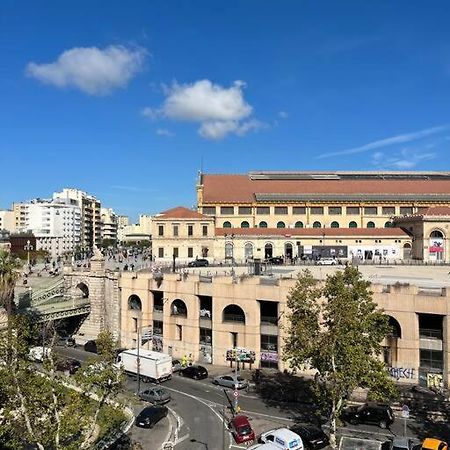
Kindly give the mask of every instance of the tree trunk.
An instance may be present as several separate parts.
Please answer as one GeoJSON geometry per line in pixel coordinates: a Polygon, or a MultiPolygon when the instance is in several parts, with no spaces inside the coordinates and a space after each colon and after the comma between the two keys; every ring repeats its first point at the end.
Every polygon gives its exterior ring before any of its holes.
{"type": "Polygon", "coordinates": [[[330,446],[333,450],[337,448],[336,435],[336,404],[333,398],[332,409],[330,419],[330,446]]]}

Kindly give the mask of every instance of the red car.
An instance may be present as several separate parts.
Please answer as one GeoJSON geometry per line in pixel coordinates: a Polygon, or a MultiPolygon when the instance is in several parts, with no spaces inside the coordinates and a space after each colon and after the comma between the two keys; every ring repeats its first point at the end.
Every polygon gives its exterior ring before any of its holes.
{"type": "Polygon", "coordinates": [[[232,434],[234,439],[237,444],[250,443],[255,440],[255,434],[250,424],[247,416],[241,415],[237,415],[231,420],[229,424],[229,428],[232,434]]]}

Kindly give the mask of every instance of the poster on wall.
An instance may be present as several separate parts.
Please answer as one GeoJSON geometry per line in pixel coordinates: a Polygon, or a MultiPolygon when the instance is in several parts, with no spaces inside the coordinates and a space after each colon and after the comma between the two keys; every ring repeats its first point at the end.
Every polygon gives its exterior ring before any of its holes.
{"type": "Polygon", "coordinates": [[[226,360],[229,361],[233,361],[237,358],[238,361],[241,362],[254,363],[255,359],[255,352],[244,348],[235,348],[237,349],[233,349],[227,350],[226,355],[226,360]]]}
{"type": "Polygon", "coordinates": [[[444,243],[442,238],[431,238],[429,244],[429,253],[442,253],[444,250],[444,243]]]}

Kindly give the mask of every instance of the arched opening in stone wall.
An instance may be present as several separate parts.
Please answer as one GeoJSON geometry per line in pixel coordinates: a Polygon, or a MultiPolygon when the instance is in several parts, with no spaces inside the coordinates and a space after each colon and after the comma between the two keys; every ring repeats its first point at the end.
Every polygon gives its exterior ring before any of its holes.
{"type": "Polygon", "coordinates": [[[142,311],[142,303],[141,299],[136,295],[134,294],[130,296],[128,300],[128,308],[129,310],[142,311]]]}
{"type": "Polygon", "coordinates": [[[78,296],[81,296],[81,298],[89,298],[89,288],[85,283],[81,282],[76,286],[76,289],[78,296]]]}
{"type": "Polygon", "coordinates": [[[240,323],[245,324],[245,314],[243,310],[240,306],[233,304],[226,306],[223,311],[223,322],[236,322],[240,323]]]}
{"type": "Polygon", "coordinates": [[[176,316],[187,317],[187,307],[184,301],[180,299],[176,299],[172,302],[170,310],[171,311],[171,315],[176,316]]]}

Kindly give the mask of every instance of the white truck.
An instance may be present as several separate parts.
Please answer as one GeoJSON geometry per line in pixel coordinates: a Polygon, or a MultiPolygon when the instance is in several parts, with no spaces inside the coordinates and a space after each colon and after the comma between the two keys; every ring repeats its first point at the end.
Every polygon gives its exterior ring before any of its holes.
{"type": "Polygon", "coordinates": [[[166,380],[172,378],[172,357],[168,354],[143,349],[139,349],[139,368],[138,365],[138,353],[137,349],[129,349],[118,354],[116,362],[117,366],[122,368],[127,374],[137,375],[139,370],[139,375],[144,382],[154,382],[158,383],[166,380]]]}

